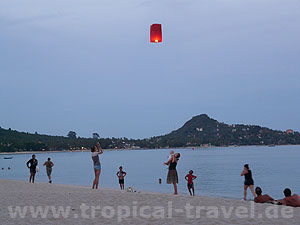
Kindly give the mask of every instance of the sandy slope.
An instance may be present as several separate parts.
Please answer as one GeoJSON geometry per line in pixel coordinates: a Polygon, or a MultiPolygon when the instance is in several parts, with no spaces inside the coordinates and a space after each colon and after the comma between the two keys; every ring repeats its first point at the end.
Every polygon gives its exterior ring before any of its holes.
{"type": "Polygon", "coordinates": [[[290,207],[255,204],[251,202],[245,202],[237,200],[202,197],[197,196],[193,197],[182,195],[176,196],[165,194],[140,192],[136,193],[123,192],[118,190],[103,189],[93,190],[88,187],[40,183],[30,184],[22,181],[6,180],[0,180],[0,196],[1,201],[0,214],[0,225],[13,224],[47,224],[51,225],[60,224],[70,225],[79,224],[85,225],[94,224],[134,224],[138,225],[147,224],[151,225],[158,224],[176,224],[180,225],[185,224],[202,224],[206,225],[211,224],[239,224],[243,225],[250,224],[294,224],[292,225],[300,224],[300,208],[295,209],[290,207]],[[23,214],[15,214],[17,205],[23,214]],[[65,214],[60,214],[56,211],[64,209],[65,214]],[[36,214],[37,210],[42,210],[43,214],[36,214]]]}

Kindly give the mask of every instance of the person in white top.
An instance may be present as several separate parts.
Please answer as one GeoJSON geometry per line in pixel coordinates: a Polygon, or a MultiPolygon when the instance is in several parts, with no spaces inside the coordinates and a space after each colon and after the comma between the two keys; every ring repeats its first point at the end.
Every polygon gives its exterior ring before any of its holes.
{"type": "Polygon", "coordinates": [[[102,154],[103,152],[103,151],[99,142],[97,142],[96,146],[91,147],[91,154],[94,166],[95,178],[93,184],[92,189],[98,189],[99,179],[101,171],[101,164],[99,158],[99,154],[102,154]]]}

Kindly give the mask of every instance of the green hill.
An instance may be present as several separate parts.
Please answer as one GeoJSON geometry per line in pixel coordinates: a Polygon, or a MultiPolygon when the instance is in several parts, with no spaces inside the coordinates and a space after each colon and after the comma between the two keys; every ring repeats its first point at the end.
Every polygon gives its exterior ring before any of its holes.
{"type": "Polygon", "coordinates": [[[69,137],[33,134],[4,129],[0,128],[0,152],[26,151],[59,150],[89,149],[96,141],[100,141],[103,148],[155,148],[178,147],[201,146],[213,145],[216,146],[243,145],[273,145],[300,144],[300,133],[291,131],[286,132],[253,125],[245,125],[241,124],[231,125],[220,122],[211,118],[205,114],[194,117],[188,121],[180,128],[168,134],[161,136],[138,140],[123,138],[103,138],[99,139],[91,138],[69,137]]]}
{"type": "Polygon", "coordinates": [[[35,133],[35,134],[20,132],[9,129],[8,130],[0,128],[0,152],[28,151],[39,151],[43,150],[47,151],[74,150],[83,149],[87,149],[94,145],[98,141],[100,142],[103,148],[114,148],[119,146],[126,147],[126,146],[123,142],[127,143],[131,143],[133,141],[129,140],[120,138],[103,138],[99,139],[91,138],[82,138],[78,137],[72,138],[68,137],[58,136],[43,135],[35,133]]]}
{"type": "Polygon", "coordinates": [[[300,144],[300,132],[293,132],[289,134],[285,132],[253,125],[241,125],[243,124],[230,125],[220,122],[209,117],[205,113],[194,117],[177,130],[163,136],[156,137],[157,146],[163,145],[173,147],[191,146],[208,145],[222,146],[235,145],[273,145],[296,144],[300,144]]]}

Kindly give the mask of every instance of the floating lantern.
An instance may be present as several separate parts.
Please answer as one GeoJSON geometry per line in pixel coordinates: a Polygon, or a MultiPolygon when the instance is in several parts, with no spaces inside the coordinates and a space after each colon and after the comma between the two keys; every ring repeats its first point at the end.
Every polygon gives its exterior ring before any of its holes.
{"type": "Polygon", "coordinates": [[[162,25],[160,24],[152,24],[150,27],[150,42],[155,43],[157,43],[162,42],[162,25]]]}

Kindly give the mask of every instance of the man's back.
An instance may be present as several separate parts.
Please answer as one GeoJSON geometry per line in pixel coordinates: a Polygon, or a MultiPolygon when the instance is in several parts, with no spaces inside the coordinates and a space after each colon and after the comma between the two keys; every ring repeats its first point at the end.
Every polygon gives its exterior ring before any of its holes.
{"type": "Polygon", "coordinates": [[[45,165],[47,168],[52,168],[53,167],[53,163],[51,161],[47,161],[46,160],[45,165]]]}
{"type": "Polygon", "coordinates": [[[296,207],[300,207],[300,199],[299,195],[295,194],[294,195],[287,197],[283,199],[283,204],[289,206],[296,207]]]}
{"type": "Polygon", "coordinates": [[[266,194],[264,195],[260,195],[256,197],[255,196],[254,202],[259,203],[270,203],[274,202],[274,199],[268,195],[266,194]]]}

